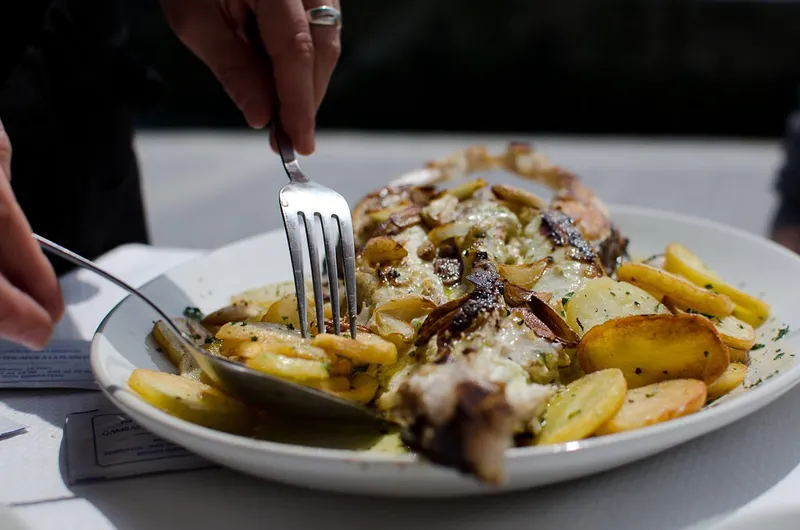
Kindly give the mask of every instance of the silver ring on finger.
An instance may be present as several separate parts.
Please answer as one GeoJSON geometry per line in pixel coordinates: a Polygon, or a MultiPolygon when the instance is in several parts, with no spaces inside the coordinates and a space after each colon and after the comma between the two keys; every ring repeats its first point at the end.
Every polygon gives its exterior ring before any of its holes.
{"type": "Polygon", "coordinates": [[[310,25],[325,26],[333,26],[337,29],[341,29],[342,25],[342,19],[341,12],[334,7],[326,5],[312,8],[306,11],[308,19],[310,25]]]}

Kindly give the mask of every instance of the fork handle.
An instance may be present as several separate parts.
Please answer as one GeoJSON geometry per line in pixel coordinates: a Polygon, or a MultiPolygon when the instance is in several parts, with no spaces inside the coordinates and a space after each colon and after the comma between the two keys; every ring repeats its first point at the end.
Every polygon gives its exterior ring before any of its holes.
{"type": "Polygon", "coordinates": [[[294,182],[306,182],[307,179],[300,170],[291,138],[286,132],[280,120],[280,104],[276,87],[272,62],[270,57],[265,48],[259,31],[257,17],[253,11],[249,11],[245,20],[245,32],[249,42],[256,55],[263,63],[268,75],[270,94],[273,105],[270,124],[275,137],[279,153],[290,180],[294,182]]]}

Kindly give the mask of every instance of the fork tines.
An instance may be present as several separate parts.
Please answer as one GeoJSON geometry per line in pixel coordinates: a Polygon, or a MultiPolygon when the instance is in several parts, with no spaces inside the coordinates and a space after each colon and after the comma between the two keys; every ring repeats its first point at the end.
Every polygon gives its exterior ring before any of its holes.
{"type": "Polygon", "coordinates": [[[280,202],[291,256],[301,330],[304,337],[309,336],[309,330],[303,259],[302,231],[305,230],[308,245],[318,332],[325,332],[324,305],[321,259],[317,225],[321,230],[324,247],[332,310],[334,334],[341,334],[339,298],[339,269],[337,255],[341,256],[351,335],[355,339],[357,310],[356,303],[355,257],[353,229],[350,209],[344,198],[333,190],[310,181],[292,182],[280,191],[280,202]]]}

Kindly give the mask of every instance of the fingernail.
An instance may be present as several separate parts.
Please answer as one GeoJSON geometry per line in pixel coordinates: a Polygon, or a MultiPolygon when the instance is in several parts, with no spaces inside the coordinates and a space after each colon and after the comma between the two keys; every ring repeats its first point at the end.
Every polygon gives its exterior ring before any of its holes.
{"type": "Polygon", "coordinates": [[[35,327],[25,332],[18,340],[21,344],[30,349],[37,351],[42,350],[50,341],[52,333],[52,329],[47,327],[35,327]]]}

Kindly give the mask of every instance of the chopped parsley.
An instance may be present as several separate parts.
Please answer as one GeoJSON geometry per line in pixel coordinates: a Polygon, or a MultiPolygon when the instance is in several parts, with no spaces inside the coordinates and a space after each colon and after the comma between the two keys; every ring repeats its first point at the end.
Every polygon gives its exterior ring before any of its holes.
{"type": "Polygon", "coordinates": [[[784,352],[780,352],[774,356],[773,360],[778,360],[782,358],[785,354],[784,352]]]}
{"type": "Polygon", "coordinates": [[[615,297],[617,296],[615,292],[611,291],[609,291],[610,295],[615,297]]]}
{"type": "Polygon", "coordinates": [[[251,336],[250,339],[253,342],[257,342],[258,338],[258,337],[254,335],[255,336],[251,336]]]}
{"type": "Polygon", "coordinates": [[[579,318],[576,318],[576,321],[582,332],[583,330],[584,332],[584,327],[579,318]]]}
{"type": "Polygon", "coordinates": [[[704,351],[703,353],[705,358],[708,358],[709,354],[709,352],[708,351],[704,351]]]}
{"type": "Polygon", "coordinates": [[[566,306],[566,305],[570,300],[574,294],[574,292],[570,290],[561,300],[562,306],[566,306]]]}
{"type": "Polygon", "coordinates": [[[287,324],[287,328],[290,330],[294,330],[295,328],[294,326],[291,322],[287,324]]]}
{"type": "Polygon", "coordinates": [[[581,409],[579,409],[572,412],[568,415],[568,419],[572,419],[581,413],[581,409]]]}
{"type": "Polygon", "coordinates": [[[638,367],[635,370],[636,375],[640,375],[642,373],[642,369],[638,367]]]}
{"type": "Polygon", "coordinates": [[[756,343],[751,347],[751,351],[753,351],[761,349],[765,347],[765,345],[761,343],[756,343]]]}
{"type": "Polygon", "coordinates": [[[779,329],[777,334],[773,340],[774,342],[783,338],[788,334],[790,330],[789,326],[785,326],[785,327],[779,329]]]}
{"type": "Polygon", "coordinates": [[[705,289],[709,290],[713,289],[713,285],[709,283],[709,284],[704,285],[705,289]]]}
{"type": "Polygon", "coordinates": [[[190,306],[188,306],[183,310],[183,315],[187,318],[197,321],[202,321],[203,315],[199,308],[190,306]]]}
{"type": "Polygon", "coordinates": [[[639,301],[634,301],[634,306],[636,307],[640,307],[641,305],[639,301]]]}
{"type": "Polygon", "coordinates": [[[656,395],[658,392],[657,390],[653,390],[645,395],[646,398],[650,398],[656,395]]]}
{"type": "Polygon", "coordinates": [[[686,308],[686,312],[692,314],[698,314],[709,319],[714,319],[717,318],[713,315],[708,314],[699,312],[690,308],[686,308]]]}

